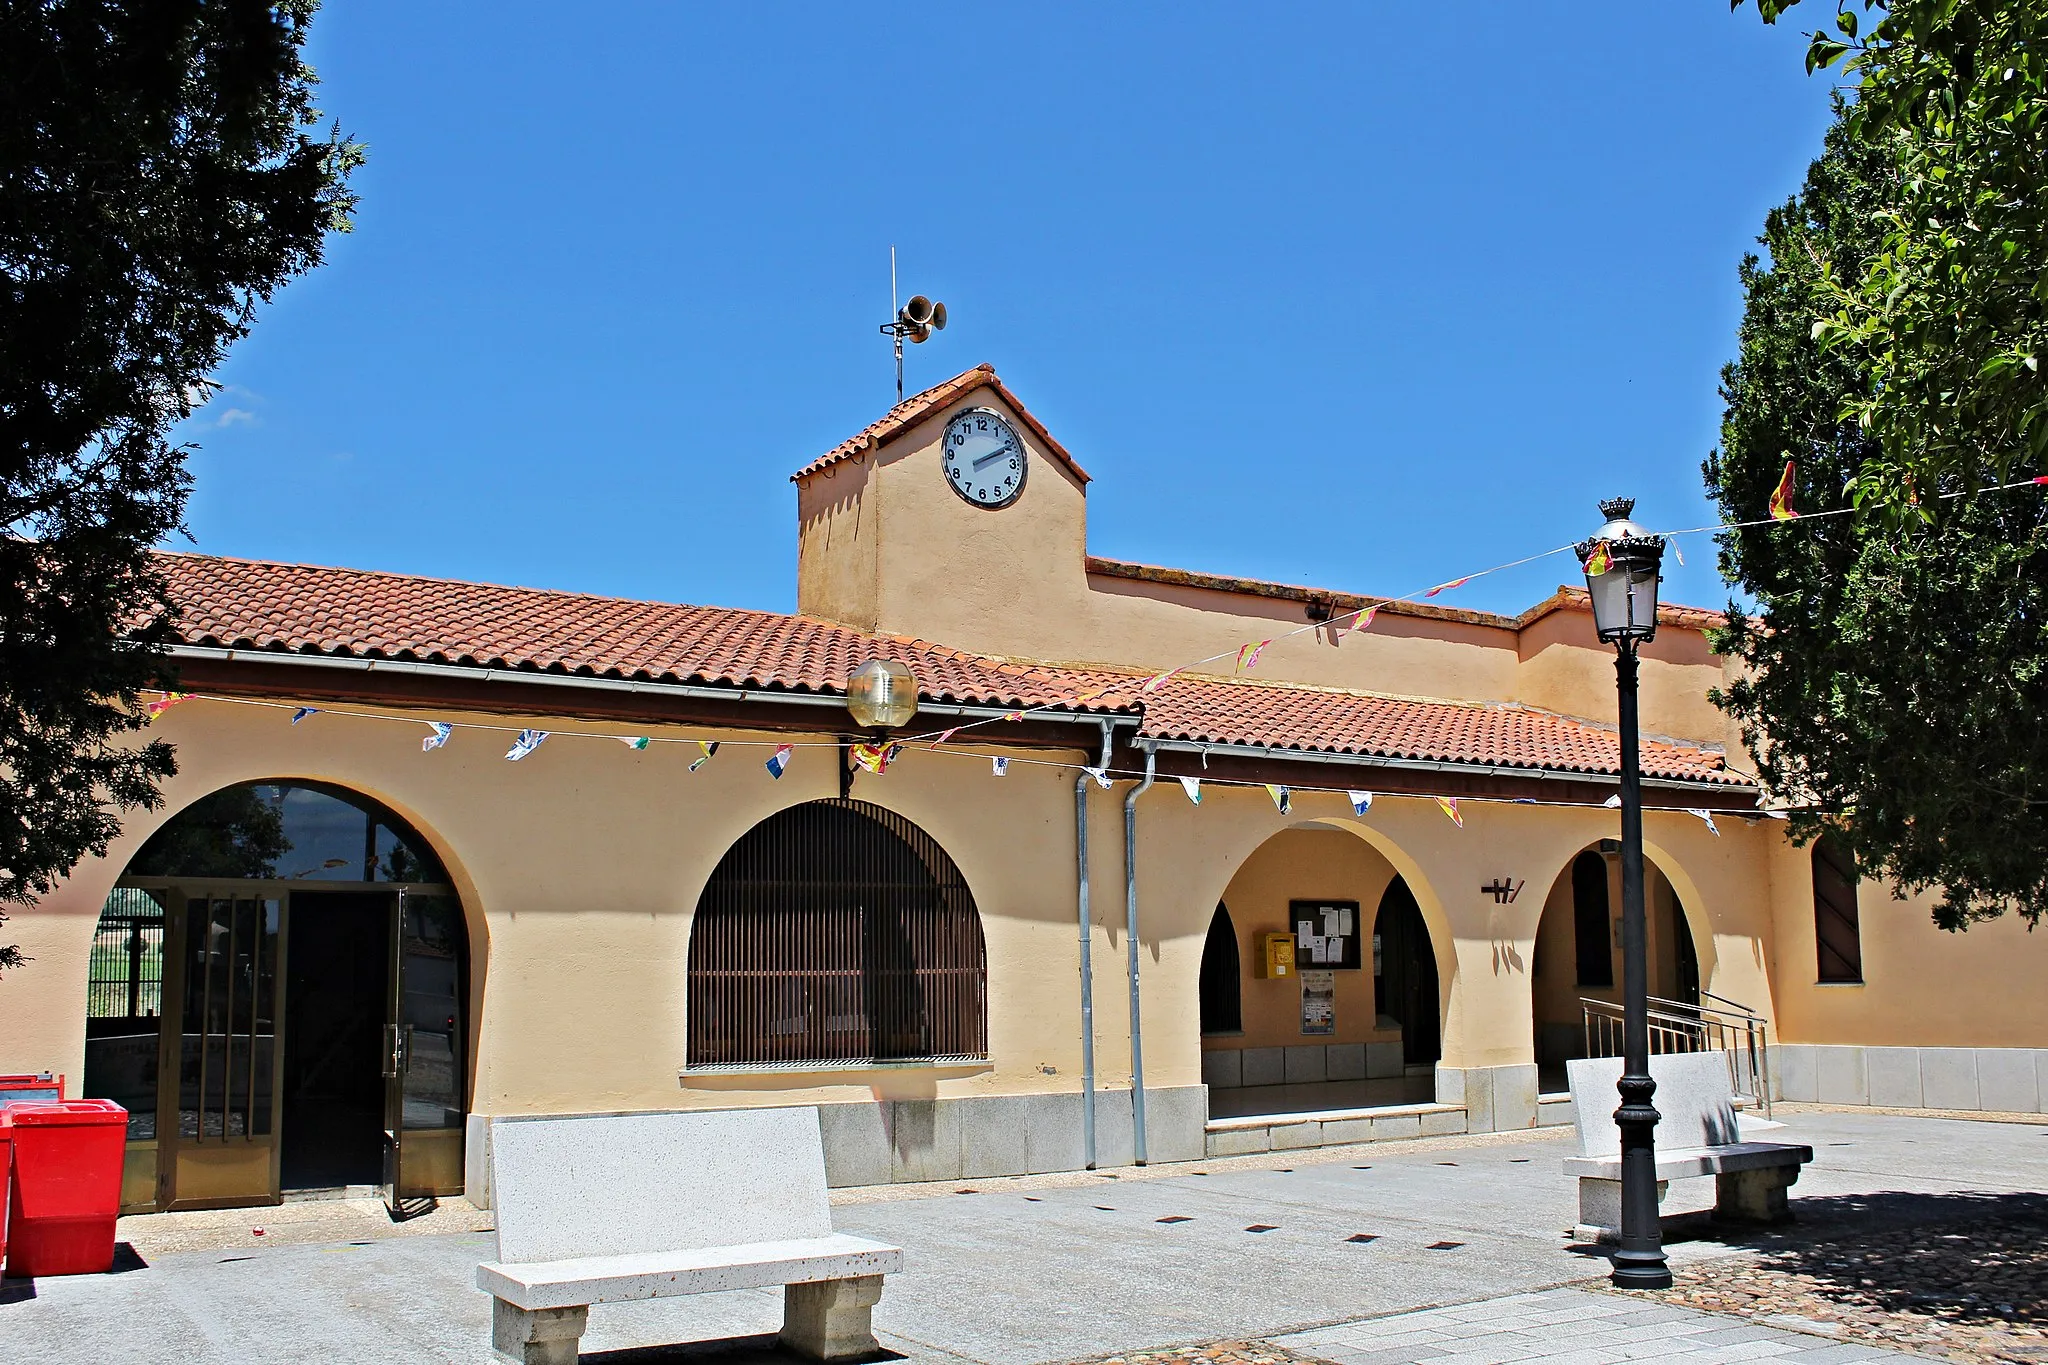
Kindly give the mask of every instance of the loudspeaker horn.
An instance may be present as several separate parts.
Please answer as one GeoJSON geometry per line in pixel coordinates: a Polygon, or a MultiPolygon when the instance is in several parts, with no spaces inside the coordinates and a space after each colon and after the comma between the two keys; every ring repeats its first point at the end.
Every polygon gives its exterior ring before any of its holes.
{"type": "Polygon", "coordinates": [[[914,295],[902,308],[900,316],[903,321],[919,328],[928,326],[933,320],[935,307],[932,301],[923,295],[914,295]]]}

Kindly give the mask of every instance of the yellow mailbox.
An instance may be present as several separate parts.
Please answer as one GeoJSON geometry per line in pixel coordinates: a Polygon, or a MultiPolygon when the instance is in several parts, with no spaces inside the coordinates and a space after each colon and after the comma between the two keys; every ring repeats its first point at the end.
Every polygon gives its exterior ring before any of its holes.
{"type": "Polygon", "coordinates": [[[1261,951],[1256,963],[1257,969],[1256,975],[1261,979],[1283,978],[1295,976],[1296,943],[1293,933],[1283,931],[1262,933],[1259,939],[1261,951]]]}

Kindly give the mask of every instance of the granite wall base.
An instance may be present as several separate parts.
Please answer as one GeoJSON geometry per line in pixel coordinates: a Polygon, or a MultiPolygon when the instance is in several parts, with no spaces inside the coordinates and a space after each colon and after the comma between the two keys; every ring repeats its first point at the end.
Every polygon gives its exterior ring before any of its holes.
{"type": "Polygon", "coordinates": [[[2000,1048],[1902,1047],[1780,1043],[1771,1048],[1773,1095],[1781,1101],[1892,1108],[2013,1113],[2048,1113],[2048,1049],[2000,1048]]]}

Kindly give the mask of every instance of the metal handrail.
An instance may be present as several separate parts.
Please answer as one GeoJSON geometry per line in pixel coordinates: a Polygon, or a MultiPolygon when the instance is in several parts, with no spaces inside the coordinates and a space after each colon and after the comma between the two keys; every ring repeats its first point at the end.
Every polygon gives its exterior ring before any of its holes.
{"type": "MultiPolygon", "coordinates": [[[[1769,1083],[1768,1020],[1739,1003],[1702,991],[1700,996],[1727,1009],[1649,996],[1647,1015],[1651,1055],[1719,1050],[1727,1058],[1734,1095],[1770,1116],[1772,1105],[1769,1083]]],[[[1588,1057],[1622,1056],[1623,1007],[1619,1003],[1581,997],[1588,1057]]]]}

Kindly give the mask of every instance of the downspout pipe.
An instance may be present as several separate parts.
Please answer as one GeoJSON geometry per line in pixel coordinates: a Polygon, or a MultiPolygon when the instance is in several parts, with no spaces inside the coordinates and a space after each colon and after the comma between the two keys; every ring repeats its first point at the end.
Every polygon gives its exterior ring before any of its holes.
{"type": "Polygon", "coordinates": [[[1136,801],[1154,785],[1156,757],[1154,747],[1146,742],[1144,779],[1127,793],[1123,806],[1127,924],[1126,929],[1129,1020],[1131,1045],[1134,1160],[1140,1166],[1147,1164],[1146,1109],[1144,1082],[1140,987],[1139,912],[1137,886],[1136,801]]]}
{"type": "MultiPolygon", "coordinates": [[[[1077,910],[1080,984],[1083,1087],[1083,1130],[1085,1169],[1095,1169],[1097,1162],[1097,1134],[1095,1092],[1094,1026],[1092,992],[1092,933],[1088,831],[1088,785],[1093,779],[1086,770],[1076,776],[1075,803],[1078,875],[1077,910]]],[[[1101,723],[1102,748],[1098,768],[1106,772],[1111,759],[1114,731],[1108,720],[1101,723]]]]}

